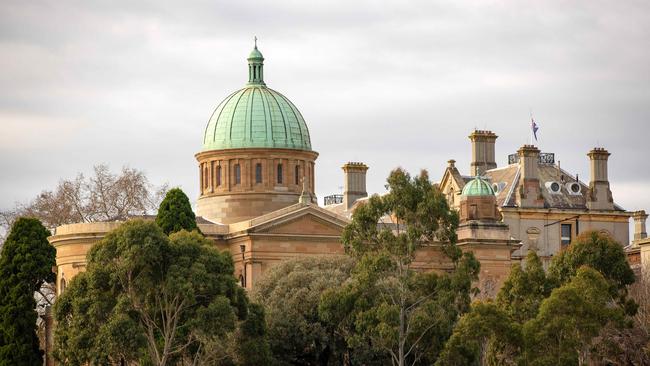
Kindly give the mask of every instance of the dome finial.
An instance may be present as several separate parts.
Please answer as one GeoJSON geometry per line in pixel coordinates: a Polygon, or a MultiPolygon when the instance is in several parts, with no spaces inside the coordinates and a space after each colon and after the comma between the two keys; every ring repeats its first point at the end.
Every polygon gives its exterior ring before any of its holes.
{"type": "Polygon", "coordinates": [[[257,36],[254,36],[254,48],[257,49],[257,38],[258,40],[257,36]]]}

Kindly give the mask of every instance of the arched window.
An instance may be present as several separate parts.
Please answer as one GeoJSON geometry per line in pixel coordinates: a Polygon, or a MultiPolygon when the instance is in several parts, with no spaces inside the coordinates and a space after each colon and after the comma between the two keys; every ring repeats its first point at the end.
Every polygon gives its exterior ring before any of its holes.
{"type": "Polygon", "coordinates": [[[65,278],[61,278],[60,283],[59,295],[63,294],[66,288],[66,282],[65,278]]]}
{"type": "Polygon", "coordinates": [[[278,164],[277,169],[277,183],[279,184],[283,184],[283,169],[282,164],[278,164]]]}
{"type": "Polygon", "coordinates": [[[216,169],[216,186],[220,186],[221,184],[221,166],[217,166],[216,169]]]}
{"type": "Polygon", "coordinates": [[[243,275],[240,275],[239,278],[239,280],[241,287],[245,287],[245,280],[243,275]]]}
{"type": "Polygon", "coordinates": [[[236,164],[235,167],[234,171],[235,175],[235,184],[241,184],[241,169],[239,164],[236,164]]]}
{"type": "Polygon", "coordinates": [[[256,165],[255,171],[255,175],[256,183],[262,183],[262,164],[258,163],[256,165]]]}
{"type": "Polygon", "coordinates": [[[295,173],[294,171],[295,179],[295,184],[298,185],[300,184],[300,172],[299,165],[296,165],[295,168],[295,173]]]}

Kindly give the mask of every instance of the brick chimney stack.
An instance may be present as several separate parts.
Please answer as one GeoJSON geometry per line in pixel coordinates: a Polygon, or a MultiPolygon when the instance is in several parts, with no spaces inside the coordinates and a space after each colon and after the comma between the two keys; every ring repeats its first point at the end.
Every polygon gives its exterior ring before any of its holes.
{"type": "Polygon", "coordinates": [[[523,208],[544,208],[544,200],[541,194],[541,189],[539,177],[539,169],[538,165],[540,153],[539,149],[532,145],[523,145],[518,151],[520,170],[519,188],[516,195],[517,204],[523,208]]]}
{"type": "Polygon", "coordinates": [[[590,161],[591,175],[590,186],[587,198],[587,207],[591,210],[614,210],[614,205],[608,177],[608,159],[611,154],[605,148],[593,148],[588,154],[590,161]]]}
{"type": "Polygon", "coordinates": [[[642,240],[647,238],[646,223],[648,216],[645,211],[641,210],[642,211],[637,211],[633,213],[634,225],[634,241],[642,240]]]}
{"type": "Polygon", "coordinates": [[[342,168],[344,172],[344,184],[343,203],[347,211],[353,206],[355,201],[368,196],[366,189],[366,173],[369,167],[360,162],[347,162],[342,168]]]}
{"type": "Polygon", "coordinates": [[[470,134],[469,139],[471,140],[472,148],[472,156],[470,171],[471,176],[479,176],[484,174],[488,170],[496,168],[497,166],[495,159],[495,142],[498,137],[496,134],[491,131],[475,130],[470,134]]]}

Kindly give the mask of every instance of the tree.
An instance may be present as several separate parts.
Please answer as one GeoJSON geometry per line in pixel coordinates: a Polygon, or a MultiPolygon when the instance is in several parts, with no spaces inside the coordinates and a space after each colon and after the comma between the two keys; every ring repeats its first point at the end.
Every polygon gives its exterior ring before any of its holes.
{"type": "Polygon", "coordinates": [[[561,252],[553,260],[549,268],[549,276],[558,286],[570,280],[582,266],[588,266],[601,273],[610,285],[610,292],[625,309],[628,314],[633,315],[636,311],[636,305],[633,300],[627,299],[627,287],[635,282],[635,276],[629,264],[625,253],[621,244],[615,241],[611,236],[594,231],[590,231],[582,234],[571,244],[567,250],[561,252]]]}
{"type": "Polygon", "coordinates": [[[48,242],[49,231],[36,218],[19,218],[13,224],[0,257],[0,365],[41,365],[43,353],[39,348],[39,343],[36,331],[37,322],[36,303],[34,293],[39,290],[44,283],[56,281],[52,268],[55,264],[56,251],[48,242]]]}
{"type": "Polygon", "coordinates": [[[463,316],[455,327],[452,335],[435,365],[499,365],[514,364],[512,354],[518,352],[522,342],[520,325],[512,321],[506,312],[500,306],[490,302],[477,302],[472,305],[471,311],[463,316]],[[495,355],[493,351],[495,347],[499,349],[509,348],[513,351],[506,357],[495,355]]]}
{"type": "Polygon", "coordinates": [[[33,200],[27,204],[17,204],[15,208],[10,210],[0,211],[0,232],[8,229],[16,218],[22,216],[34,217],[40,219],[44,226],[50,229],[66,224],[82,222],[109,221],[124,220],[131,216],[148,214],[156,210],[167,189],[166,185],[155,187],[151,185],[143,172],[136,169],[123,167],[119,174],[112,173],[106,164],[102,164],[94,166],[94,175],[87,178],[82,174],[78,174],[74,179],[61,180],[54,190],[44,190],[33,200]]]}
{"type": "Polygon", "coordinates": [[[526,345],[525,362],[532,365],[584,365],[589,359],[589,354],[595,339],[603,328],[609,323],[622,324],[625,314],[620,307],[610,306],[613,300],[609,290],[609,282],[597,271],[588,267],[581,267],[573,278],[563,286],[553,290],[550,296],[542,302],[538,315],[524,325],[524,334],[526,345]]]}
{"type": "Polygon", "coordinates": [[[195,232],[180,231],[168,237],[152,222],[131,220],[110,233],[90,250],[86,272],[73,278],[67,290],[55,304],[55,318],[58,323],[55,336],[55,357],[62,363],[78,366],[85,363],[148,362],[160,366],[178,362],[183,359],[199,364],[206,355],[204,345],[209,340],[220,339],[225,341],[236,328],[238,320],[246,319],[248,302],[243,290],[236,283],[233,273],[234,268],[230,254],[217,252],[210,241],[195,232]]]}
{"type": "Polygon", "coordinates": [[[247,319],[242,322],[236,335],[234,344],[235,352],[235,359],[238,365],[246,366],[269,365],[272,360],[271,352],[266,335],[267,331],[263,307],[257,304],[250,304],[247,319]]]}
{"type": "Polygon", "coordinates": [[[530,251],[526,258],[525,269],[518,263],[513,265],[510,273],[503,285],[497,296],[496,303],[501,309],[505,310],[510,318],[520,324],[532,319],[537,315],[539,307],[544,299],[549,296],[553,286],[547,278],[543,267],[541,261],[534,251],[530,251]]]}
{"type": "Polygon", "coordinates": [[[276,359],[282,364],[319,365],[340,364],[345,350],[345,342],[342,336],[326,323],[319,318],[318,309],[322,293],[327,289],[340,287],[349,278],[354,262],[349,256],[324,256],[320,257],[308,257],[292,259],[281,263],[270,269],[256,285],[252,297],[253,301],[263,306],[266,311],[266,316],[270,346],[276,359]]]}
{"type": "Polygon", "coordinates": [[[163,231],[167,235],[181,230],[185,230],[189,231],[198,230],[195,214],[192,210],[190,202],[188,198],[180,188],[175,188],[168,191],[159,208],[156,219],[156,223],[163,231]]]}
{"type": "Polygon", "coordinates": [[[319,310],[322,318],[348,333],[347,342],[352,348],[369,344],[375,351],[387,354],[394,365],[414,364],[418,362],[433,363],[449,336],[458,317],[469,309],[471,284],[477,278],[479,265],[471,253],[464,254],[455,246],[458,221],[457,213],[449,208],[445,197],[436,185],[432,185],[425,170],[414,179],[400,168],[391,173],[387,180],[389,192],[383,196],[374,196],[353,212],[352,221],[344,230],[342,238],[347,251],[358,259],[351,280],[340,288],[334,288],[325,292],[319,310]],[[439,248],[451,258],[456,268],[449,274],[424,273],[416,271],[413,267],[416,251],[428,246],[439,248]]]}

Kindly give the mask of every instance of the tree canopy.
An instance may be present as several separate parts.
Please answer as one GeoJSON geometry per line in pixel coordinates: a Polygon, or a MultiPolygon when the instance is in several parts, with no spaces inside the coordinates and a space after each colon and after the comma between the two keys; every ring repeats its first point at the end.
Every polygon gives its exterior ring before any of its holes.
{"type": "Polygon", "coordinates": [[[340,365],[346,349],[344,339],[327,323],[319,319],[318,308],[322,293],[328,289],[340,287],[349,278],[354,262],[349,256],[321,256],[291,259],[281,263],[270,269],[257,284],[252,294],[252,300],[262,305],[266,310],[269,340],[273,353],[281,364],[320,365],[340,365]]]}
{"type": "Polygon", "coordinates": [[[349,254],[358,259],[350,280],[344,286],[326,291],[323,295],[319,311],[322,319],[337,326],[339,332],[345,334],[348,345],[353,348],[370,345],[376,354],[388,356],[382,363],[390,362],[400,366],[417,362],[433,363],[448,338],[459,315],[469,310],[471,283],[477,279],[479,264],[471,253],[463,255],[455,245],[458,214],[450,209],[444,196],[436,185],[431,183],[425,170],[413,178],[400,168],[390,174],[387,181],[388,194],[381,196],[373,195],[366,204],[357,208],[352,216],[352,221],[344,230],[343,241],[349,254]],[[415,270],[413,266],[416,251],[427,246],[442,251],[451,258],[455,266],[449,274],[426,273],[415,270]]]}
{"type": "MultiPolygon", "coordinates": [[[[152,222],[130,220],[110,233],[89,251],[87,271],[73,278],[67,290],[55,303],[55,316],[58,323],[55,336],[55,357],[64,364],[77,365],[124,361],[131,362],[146,362],[161,366],[185,359],[198,360],[209,357],[204,352],[215,350],[214,340],[227,341],[228,337],[236,328],[239,321],[247,318],[248,299],[233,277],[233,265],[230,253],[219,253],[208,239],[195,232],[180,231],[168,237],[152,222]]],[[[230,357],[225,350],[223,358],[230,357]]],[[[229,345],[222,345],[223,350],[229,345]]]]}
{"type": "Polygon", "coordinates": [[[55,263],[56,250],[46,241],[50,233],[37,218],[18,218],[12,226],[0,256],[0,365],[42,365],[43,352],[39,348],[39,343],[36,331],[37,323],[36,302],[34,294],[45,282],[55,282],[55,274],[51,271],[55,263]]]}
{"type": "Polygon", "coordinates": [[[166,235],[183,230],[191,231],[198,230],[195,214],[192,210],[190,202],[188,198],[180,188],[174,188],[168,191],[159,208],[156,219],[156,223],[163,231],[166,235]]]}

